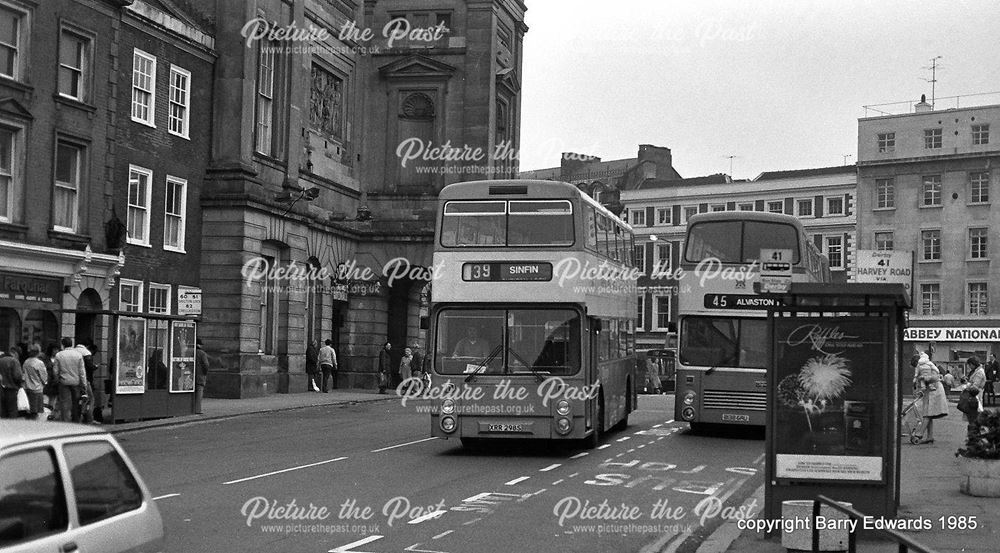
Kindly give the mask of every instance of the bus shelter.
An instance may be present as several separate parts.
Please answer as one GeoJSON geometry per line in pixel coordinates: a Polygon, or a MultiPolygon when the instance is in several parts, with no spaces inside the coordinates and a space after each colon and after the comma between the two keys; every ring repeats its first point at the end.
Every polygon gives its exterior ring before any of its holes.
{"type": "MultiPolygon", "coordinates": [[[[103,378],[94,382],[99,403],[102,396],[109,398],[112,423],[133,420],[162,418],[193,414],[196,371],[197,318],[189,316],[127,312],[112,310],[91,310],[85,312],[102,318],[101,326],[107,325],[105,339],[100,340],[109,371],[103,378]]],[[[76,310],[62,310],[69,313],[76,310]]]]}
{"type": "Polygon", "coordinates": [[[899,503],[900,419],[901,397],[899,387],[905,317],[911,303],[902,284],[849,284],[792,283],[788,293],[772,295],[778,300],[767,310],[772,348],[772,364],[768,375],[765,512],[768,519],[781,517],[783,501],[815,499],[819,494],[847,503],[867,515],[894,517],[899,503]]]}

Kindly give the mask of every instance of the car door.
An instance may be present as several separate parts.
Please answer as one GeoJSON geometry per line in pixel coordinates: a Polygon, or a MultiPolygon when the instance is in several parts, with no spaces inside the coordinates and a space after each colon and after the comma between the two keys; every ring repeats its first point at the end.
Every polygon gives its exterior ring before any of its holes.
{"type": "Polygon", "coordinates": [[[0,548],[7,553],[26,553],[30,552],[59,553],[66,551],[63,546],[72,541],[66,539],[69,529],[69,510],[56,449],[52,444],[42,445],[34,444],[4,451],[0,457],[0,548]]]}
{"type": "Polygon", "coordinates": [[[163,550],[163,530],[161,517],[146,488],[123,453],[110,436],[97,439],[76,439],[63,442],[61,452],[65,465],[64,478],[68,500],[71,529],[67,534],[63,551],[69,553],[73,550],[64,548],[74,546],[79,553],[155,553],[163,550]]]}

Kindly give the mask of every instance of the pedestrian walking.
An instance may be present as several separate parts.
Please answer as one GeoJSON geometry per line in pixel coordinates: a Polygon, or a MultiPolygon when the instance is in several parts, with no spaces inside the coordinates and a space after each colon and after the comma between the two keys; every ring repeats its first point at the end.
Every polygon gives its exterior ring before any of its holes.
{"type": "Polygon", "coordinates": [[[202,341],[199,337],[196,341],[196,372],[195,383],[194,410],[195,414],[202,414],[202,403],[204,392],[207,382],[207,378],[210,365],[210,359],[203,345],[202,341]]]}
{"type": "Polygon", "coordinates": [[[391,343],[387,341],[380,350],[378,360],[378,388],[380,394],[384,394],[386,389],[390,385],[391,371],[392,373],[390,352],[391,348],[391,343]]]}
{"type": "Polygon", "coordinates": [[[306,361],[305,365],[307,374],[309,381],[308,386],[310,391],[315,392],[321,392],[316,381],[319,368],[318,361],[318,355],[319,349],[317,340],[311,340],[306,349],[306,361]]]}
{"type": "Polygon", "coordinates": [[[996,382],[1000,376],[1000,363],[997,362],[996,354],[991,353],[990,358],[985,367],[986,383],[984,401],[992,406],[995,405],[997,396],[995,390],[996,382]]]}
{"type": "Polygon", "coordinates": [[[413,373],[414,361],[413,352],[410,347],[405,347],[399,365],[398,371],[401,384],[402,383],[406,383],[405,389],[408,391],[411,384],[409,381],[413,373]]]}
{"type": "Polygon", "coordinates": [[[44,390],[48,380],[48,372],[42,359],[42,355],[39,344],[32,344],[28,349],[28,357],[22,366],[24,385],[28,397],[30,415],[36,420],[42,420],[44,416],[44,390]]]}
{"type": "Polygon", "coordinates": [[[91,349],[82,341],[78,341],[74,349],[80,353],[84,361],[85,383],[85,389],[82,397],[85,397],[80,407],[81,411],[81,418],[82,422],[88,424],[94,422],[93,406],[96,404],[93,389],[93,380],[96,367],[91,349]]]}
{"type": "Polygon", "coordinates": [[[661,394],[661,385],[656,363],[651,358],[647,356],[646,361],[646,378],[648,382],[648,386],[654,394],[661,394]]]}
{"type": "Polygon", "coordinates": [[[17,396],[24,383],[21,365],[19,360],[20,352],[16,346],[12,346],[6,353],[0,352],[0,418],[18,418],[18,405],[17,396]]]}
{"type": "Polygon", "coordinates": [[[49,418],[58,418],[56,413],[58,400],[58,380],[55,375],[54,368],[55,355],[58,350],[57,343],[50,342],[46,348],[42,359],[46,367],[48,375],[48,381],[45,387],[44,393],[46,397],[47,405],[51,413],[49,418]]]}
{"type": "Polygon", "coordinates": [[[336,390],[337,386],[336,382],[337,360],[336,353],[332,346],[332,340],[328,339],[324,341],[324,346],[318,351],[318,361],[322,375],[322,393],[328,393],[328,381],[332,379],[332,388],[336,390]]]}
{"type": "Polygon", "coordinates": [[[975,402],[975,407],[965,412],[965,418],[971,430],[974,425],[979,413],[983,411],[983,393],[986,383],[986,378],[985,371],[978,358],[974,356],[967,358],[966,367],[969,372],[968,382],[965,390],[972,396],[972,400],[975,402]]]}
{"type": "Polygon", "coordinates": [[[924,420],[924,437],[917,443],[926,444],[934,443],[933,428],[934,419],[945,417],[948,412],[948,403],[939,369],[933,364],[925,353],[921,353],[911,358],[911,366],[914,367],[913,388],[923,393],[922,404],[922,412],[924,420]]]}
{"type": "Polygon", "coordinates": [[[86,384],[86,373],[84,360],[82,354],[73,347],[73,340],[67,336],[61,339],[63,349],[56,353],[54,364],[54,372],[59,385],[59,397],[60,419],[65,422],[81,422],[81,410],[80,401],[85,396],[86,384]]]}

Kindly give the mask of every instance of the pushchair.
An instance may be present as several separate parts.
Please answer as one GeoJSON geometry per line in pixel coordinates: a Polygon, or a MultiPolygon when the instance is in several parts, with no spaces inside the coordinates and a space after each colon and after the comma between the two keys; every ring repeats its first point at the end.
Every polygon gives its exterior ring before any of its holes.
{"type": "Polygon", "coordinates": [[[908,436],[911,444],[916,444],[923,438],[924,424],[924,419],[921,405],[924,394],[922,390],[917,390],[913,400],[905,406],[901,413],[902,431],[904,436],[908,436]]]}

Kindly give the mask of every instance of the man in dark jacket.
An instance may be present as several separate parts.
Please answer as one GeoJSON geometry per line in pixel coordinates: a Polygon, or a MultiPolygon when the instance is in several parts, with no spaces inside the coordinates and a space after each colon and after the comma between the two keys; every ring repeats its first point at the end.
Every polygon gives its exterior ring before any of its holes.
{"type": "Polygon", "coordinates": [[[319,366],[318,361],[318,355],[319,349],[317,340],[311,340],[306,350],[306,361],[305,366],[308,378],[309,378],[309,390],[315,392],[319,392],[320,390],[316,383],[318,370],[319,366]]]}
{"type": "Polygon", "coordinates": [[[208,354],[204,350],[202,341],[199,337],[196,342],[196,367],[194,405],[194,412],[197,414],[202,414],[202,401],[207,380],[207,376],[210,364],[210,360],[208,354]]]}
{"type": "Polygon", "coordinates": [[[18,418],[17,395],[18,391],[23,385],[23,375],[19,359],[20,351],[16,346],[10,348],[9,352],[0,356],[0,418],[18,418]]]}

